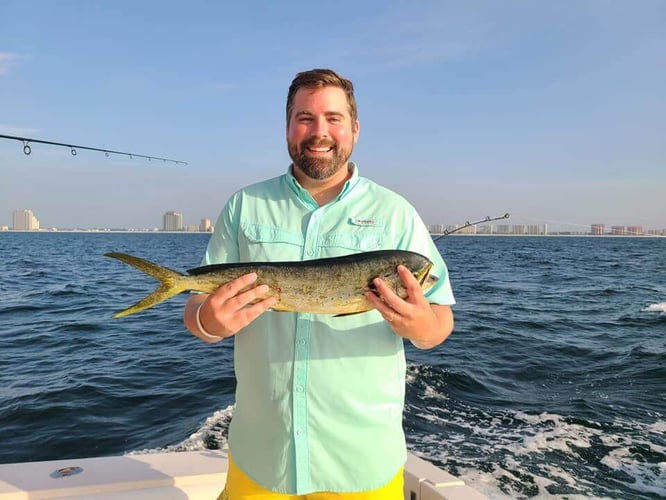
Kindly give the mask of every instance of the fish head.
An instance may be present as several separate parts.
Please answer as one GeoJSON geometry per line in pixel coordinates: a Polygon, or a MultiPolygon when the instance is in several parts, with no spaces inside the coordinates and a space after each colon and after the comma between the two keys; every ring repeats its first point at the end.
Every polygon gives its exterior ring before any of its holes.
{"type": "MultiPolygon", "coordinates": [[[[427,291],[429,289],[438,281],[438,278],[430,273],[433,267],[433,262],[426,257],[418,253],[408,252],[404,257],[403,263],[411,272],[420,285],[423,292],[427,291]]],[[[402,281],[396,276],[397,282],[397,286],[401,289],[398,295],[402,296],[403,286],[402,281]]]]}
{"type": "Polygon", "coordinates": [[[415,278],[420,284],[422,289],[424,292],[432,287],[438,280],[438,278],[430,273],[433,266],[432,262],[428,262],[423,266],[416,271],[412,271],[415,278]]]}

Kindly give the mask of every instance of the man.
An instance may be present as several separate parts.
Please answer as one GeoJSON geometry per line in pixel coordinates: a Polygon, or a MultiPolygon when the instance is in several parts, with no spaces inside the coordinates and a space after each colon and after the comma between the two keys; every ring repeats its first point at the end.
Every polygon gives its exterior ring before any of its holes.
{"type": "Polygon", "coordinates": [[[318,69],[299,73],[290,86],[287,101],[287,145],[292,162],[286,174],[245,188],[233,195],[221,212],[202,263],[296,260],[306,260],[380,249],[406,249],[426,255],[434,262],[433,274],[440,278],[425,298],[417,280],[402,265],[397,269],[409,295],[403,300],[379,279],[375,280],[376,292],[365,295],[377,310],[345,317],[268,311],[277,299],[265,297],[267,286],[251,287],[257,277],[253,272],[223,286],[213,294],[192,295],[183,313],[186,327],[208,343],[235,335],[236,405],[229,431],[230,467],[226,488],[220,498],[243,499],[326,499],[335,493],[346,493],[336,499],[402,499],[402,469],[407,454],[402,423],[405,383],[404,337],[420,348],[432,348],[446,339],[453,329],[452,296],[446,267],[418,213],[404,198],[358,175],[357,167],[349,159],[360,132],[352,83],[330,70],[318,69]]]}

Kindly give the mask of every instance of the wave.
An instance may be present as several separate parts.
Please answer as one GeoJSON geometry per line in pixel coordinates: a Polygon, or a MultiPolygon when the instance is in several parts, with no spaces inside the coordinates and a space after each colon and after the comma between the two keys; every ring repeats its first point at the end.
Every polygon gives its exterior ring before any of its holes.
{"type": "Polygon", "coordinates": [[[160,448],[143,449],[130,451],[125,455],[170,452],[199,451],[209,449],[225,449],[227,445],[228,430],[235,405],[230,405],[224,409],[215,411],[212,415],[208,417],[200,427],[186,439],[176,444],[160,448]]]}

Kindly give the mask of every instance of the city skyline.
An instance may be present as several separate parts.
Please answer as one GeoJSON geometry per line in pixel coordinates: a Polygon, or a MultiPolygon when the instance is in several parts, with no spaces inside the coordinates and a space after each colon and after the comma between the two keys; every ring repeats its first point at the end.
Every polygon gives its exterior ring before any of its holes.
{"type": "Polygon", "coordinates": [[[193,223],[205,216],[215,220],[225,201],[242,186],[284,173],[290,162],[285,141],[285,100],[288,86],[297,71],[328,66],[354,81],[359,110],[360,138],[351,158],[359,165],[359,173],[401,194],[414,205],[426,223],[458,223],[508,212],[516,224],[546,224],[553,229],[588,230],[591,223],[662,228],[666,211],[666,65],[656,64],[666,51],[666,3],[652,0],[642,2],[585,0],[573,3],[508,1],[500,3],[427,0],[413,4],[398,2],[339,2],[336,7],[355,16],[331,17],[327,5],[261,2],[261,6],[194,1],[188,9],[173,1],[94,3],[76,0],[62,4],[27,1],[0,5],[0,134],[88,146],[186,161],[187,165],[81,150],[32,143],[29,156],[20,141],[0,139],[0,225],[11,225],[11,210],[31,206],[45,227],[64,225],[84,227],[154,226],[167,206],[188,215],[193,223]],[[311,25],[314,19],[326,19],[330,37],[314,37],[306,43],[289,27],[311,25]]]}
{"type": "MultiPolygon", "coordinates": [[[[600,223],[591,223],[587,225],[588,231],[578,229],[562,230],[564,229],[553,230],[546,224],[526,224],[522,223],[512,224],[492,222],[485,220],[457,224],[435,223],[426,225],[432,234],[452,233],[467,234],[539,235],[560,234],[619,235],[643,235],[666,236],[666,224],[660,228],[655,227],[645,228],[640,225],[625,225],[615,224],[610,226],[600,223]]],[[[197,224],[186,223],[181,212],[170,210],[163,212],[161,218],[161,225],[157,225],[145,227],[135,226],[95,226],[91,227],[61,226],[42,227],[34,212],[30,209],[14,210],[12,216],[13,226],[0,225],[0,230],[29,230],[38,231],[61,230],[78,230],[143,231],[190,232],[212,232],[214,228],[210,218],[201,218],[197,224]],[[17,229],[17,221],[22,226],[17,229]]],[[[496,219],[507,219],[511,217],[509,213],[496,219]]]]}

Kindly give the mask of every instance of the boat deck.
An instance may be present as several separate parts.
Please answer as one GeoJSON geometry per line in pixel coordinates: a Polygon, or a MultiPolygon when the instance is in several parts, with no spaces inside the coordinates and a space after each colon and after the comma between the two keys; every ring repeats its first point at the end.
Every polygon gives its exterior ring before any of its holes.
{"type": "MultiPolygon", "coordinates": [[[[135,499],[143,500],[188,499],[214,500],[221,491],[226,479],[227,454],[223,451],[203,451],[134,455],[7,464],[0,464],[0,500],[49,499],[104,500],[135,499]]],[[[456,477],[409,453],[405,469],[405,500],[482,500],[487,498],[456,477]]]]}

